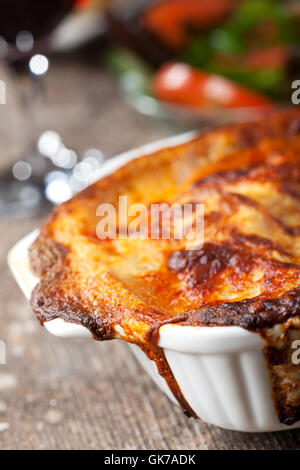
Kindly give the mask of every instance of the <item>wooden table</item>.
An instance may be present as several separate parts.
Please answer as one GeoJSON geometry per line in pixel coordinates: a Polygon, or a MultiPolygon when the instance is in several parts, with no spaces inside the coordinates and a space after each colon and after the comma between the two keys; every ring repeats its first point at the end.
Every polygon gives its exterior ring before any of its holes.
{"type": "MultiPolygon", "coordinates": [[[[0,218],[0,339],[5,341],[7,346],[7,365],[0,365],[0,449],[264,449],[300,449],[300,431],[265,434],[246,434],[227,431],[185,417],[179,408],[172,404],[156,387],[133,358],[126,345],[120,341],[99,343],[88,339],[62,339],[52,336],[39,325],[9,272],[6,263],[6,251],[18,240],[41,223],[41,218],[15,220],[0,218]]],[[[66,145],[70,146],[79,153],[92,146],[100,148],[108,157],[130,148],[175,133],[170,125],[141,116],[124,103],[112,78],[104,71],[76,63],[58,63],[53,64],[46,78],[46,95],[43,102],[32,102],[36,115],[37,135],[46,128],[60,131],[66,145]]],[[[0,166],[4,167],[14,160],[23,147],[24,143],[22,132],[17,133],[18,110],[11,82],[8,77],[8,104],[0,106],[0,133],[1,143],[0,166]]]]}

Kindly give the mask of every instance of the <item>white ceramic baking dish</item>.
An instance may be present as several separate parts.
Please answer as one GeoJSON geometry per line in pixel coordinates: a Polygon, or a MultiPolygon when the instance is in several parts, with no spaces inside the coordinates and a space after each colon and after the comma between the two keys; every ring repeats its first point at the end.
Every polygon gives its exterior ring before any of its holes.
{"type": "MultiPolygon", "coordinates": [[[[292,426],[280,424],[273,403],[268,370],[263,352],[264,345],[260,336],[238,327],[190,327],[169,324],[161,327],[159,345],[163,349],[170,367],[185,398],[197,415],[204,421],[228,429],[249,432],[260,432],[286,430],[300,427],[300,421],[292,426]]],[[[14,246],[8,254],[8,262],[17,282],[28,299],[38,280],[31,272],[29,266],[28,249],[38,233],[37,229],[14,246]]],[[[194,135],[190,133],[159,141],[121,155],[107,161],[93,179],[98,179],[111,173],[130,160],[167,146],[177,145],[189,139],[194,135]]],[[[48,331],[54,335],[66,337],[79,336],[91,336],[89,331],[84,327],[56,319],[44,324],[48,331]]],[[[176,401],[162,377],[158,375],[155,364],[149,360],[139,348],[133,345],[129,345],[136,357],[155,382],[169,397],[172,401],[176,401]]]]}

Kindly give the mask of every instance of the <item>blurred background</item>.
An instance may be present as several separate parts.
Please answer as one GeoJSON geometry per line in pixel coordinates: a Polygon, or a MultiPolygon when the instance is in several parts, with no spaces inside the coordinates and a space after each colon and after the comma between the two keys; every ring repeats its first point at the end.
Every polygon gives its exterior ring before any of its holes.
{"type": "Polygon", "coordinates": [[[0,301],[0,337],[8,346],[8,365],[0,369],[0,448],[174,448],[287,448],[300,439],[296,431],[258,440],[187,420],[148,380],[121,343],[101,345],[102,355],[98,356],[99,344],[74,339],[67,341],[52,337],[40,328],[6,268],[6,253],[13,244],[39,225],[54,205],[63,202],[88,185],[105,159],[142,144],[192,129],[205,129],[214,126],[263,116],[291,105],[291,82],[300,78],[300,0],[0,0],[0,266],[1,278],[0,301]],[[122,395],[118,388],[121,380],[123,388],[122,395]],[[139,400],[146,394],[148,403],[139,400]]]}
{"type": "Polygon", "coordinates": [[[2,151],[0,157],[0,215],[25,217],[49,210],[50,205],[62,202],[87,185],[90,177],[108,156],[157,138],[189,129],[254,118],[288,105],[290,101],[292,80],[299,78],[300,4],[299,0],[109,0],[1,0],[0,39],[1,78],[6,84],[6,102],[0,109],[2,151]]]}

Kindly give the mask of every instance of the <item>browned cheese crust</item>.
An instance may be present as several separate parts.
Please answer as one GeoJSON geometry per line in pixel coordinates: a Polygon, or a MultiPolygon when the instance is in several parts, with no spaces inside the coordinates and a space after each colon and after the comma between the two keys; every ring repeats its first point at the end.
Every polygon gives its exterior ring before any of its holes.
{"type": "MultiPolygon", "coordinates": [[[[138,344],[160,367],[160,371],[178,398],[178,387],[157,344],[158,330],[163,323],[175,322],[185,325],[227,326],[236,325],[260,333],[265,339],[274,326],[299,318],[300,304],[300,111],[292,110],[259,122],[234,125],[199,136],[192,141],[174,148],[168,148],[132,161],[111,175],[99,181],[56,209],[43,226],[39,237],[30,250],[31,265],[40,282],[33,292],[31,302],[34,310],[41,322],[60,317],[67,321],[75,322],[88,327],[96,339],[110,339],[117,336],[115,325],[122,327],[122,339],[138,344]],[[117,208],[119,195],[128,195],[128,204],[143,203],[149,207],[151,203],[203,203],[205,210],[205,244],[199,249],[187,249],[186,240],[117,239],[101,240],[96,236],[96,228],[99,221],[96,212],[99,203],[111,203],[117,208]]],[[[275,397],[281,421],[291,424],[299,418],[300,398],[283,407],[284,391],[274,376],[278,361],[266,349],[275,397]]],[[[292,387],[300,388],[299,373],[296,377],[292,387]]],[[[189,414],[193,414],[181,395],[181,402],[189,414]]]]}

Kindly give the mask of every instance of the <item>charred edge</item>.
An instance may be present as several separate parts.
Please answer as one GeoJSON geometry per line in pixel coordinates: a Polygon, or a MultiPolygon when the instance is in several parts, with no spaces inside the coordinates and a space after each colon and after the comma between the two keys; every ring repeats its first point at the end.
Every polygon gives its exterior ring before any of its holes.
{"type": "Polygon", "coordinates": [[[287,407],[283,402],[283,404],[279,403],[277,406],[278,410],[278,415],[280,422],[288,426],[290,426],[294,424],[298,421],[300,420],[300,407],[292,406],[287,407]]]}
{"type": "Polygon", "coordinates": [[[289,235],[293,236],[297,236],[300,232],[300,227],[296,226],[297,227],[290,227],[277,217],[275,216],[260,203],[244,195],[232,192],[224,194],[229,195],[234,199],[235,199],[242,204],[252,207],[260,212],[264,213],[278,225],[283,231],[289,235]]]}
{"type": "Polygon", "coordinates": [[[182,408],[186,416],[190,417],[197,418],[197,416],[184,397],[176,380],[174,376],[166,359],[165,355],[163,351],[160,347],[153,344],[145,345],[147,344],[137,344],[140,348],[147,356],[150,360],[154,361],[157,367],[158,372],[165,380],[167,384],[173,395],[178,402],[182,408]]]}
{"type": "Polygon", "coordinates": [[[89,309],[84,309],[81,304],[70,299],[58,298],[54,293],[48,292],[48,285],[44,282],[40,282],[32,292],[30,301],[33,310],[42,326],[46,322],[59,318],[66,322],[78,324],[88,329],[91,333],[94,339],[99,340],[108,340],[114,338],[112,325],[110,325],[97,315],[91,316],[89,309]]]}
{"type": "Polygon", "coordinates": [[[147,346],[143,345],[138,345],[151,361],[152,359],[156,364],[158,372],[165,380],[170,390],[182,408],[187,417],[199,418],[190,406],[184,397],[178,384],[169,366],[162,348],[158,347],[159,339],[159,333],[160,327],[166,324],[172,324],[180,322],[186,318],[186,314],[181,314],[171,319],[167,319],[157,324],[150,329],[147,336],[148,343],[147,346]]]}
{"type": "Polygon", "coordinates": [[[193,326],[239,326],[251,331],[258,331],[263,328],[269,328],[277,324],[282,324],[290,318],[295,317],[300,315],[300,288],[297,288],[275,299],[263,299],[258,297],[237,302],[225,303],[221,303],[217,305],[191,310],[185,312],[186,316],[184,323],[193,326]]]}
{"type": "MultiPolygon", "coordinates": [[[[284,424],[290,426],[300,420],[300,406],[296,404],[288,403],[286,399],[286,394],[282,387],[280,380],[276,371],[277,366],[287,364],[289,359],[288,346],[279,349],[271,345],[267,345],[264,349],[264,354],[268,367],[274,404],[278,415],[279,421],[284,424]]],[[[260,335],[264,340],[268,341],[265,330],[260,330],[260,335]]]]}

